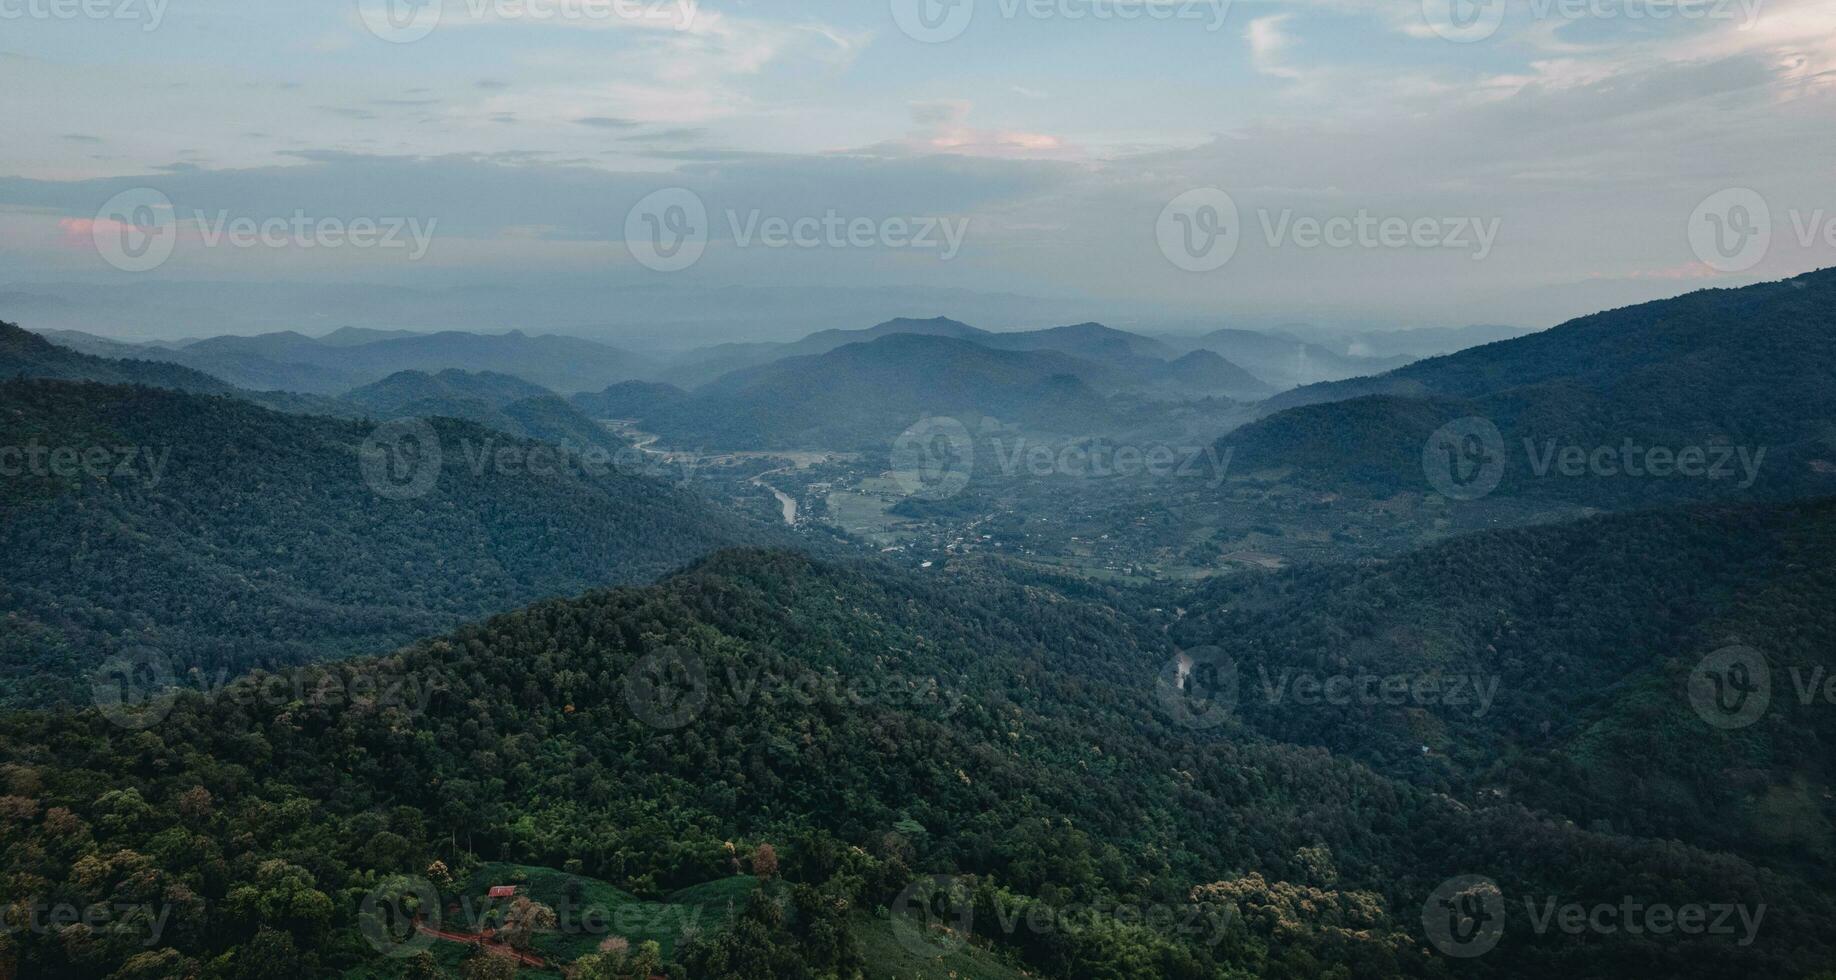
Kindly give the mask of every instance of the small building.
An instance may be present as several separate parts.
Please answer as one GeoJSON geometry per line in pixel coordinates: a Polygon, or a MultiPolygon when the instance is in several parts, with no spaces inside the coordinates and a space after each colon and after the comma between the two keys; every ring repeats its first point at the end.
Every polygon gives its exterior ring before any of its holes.
{"type": "Polygon", "coordinates": [[[493,899],[511,898],[515,896],[517,892],[517,886],[513,885],[499,885],[495,886],[491,886],[488,891],[488,898],[493,899]]]}

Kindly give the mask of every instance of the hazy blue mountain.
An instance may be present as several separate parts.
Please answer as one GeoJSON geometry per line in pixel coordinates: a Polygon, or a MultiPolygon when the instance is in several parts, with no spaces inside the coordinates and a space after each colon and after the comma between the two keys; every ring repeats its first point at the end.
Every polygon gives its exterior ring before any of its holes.
{"type": "Polygon", "coordinates": [[[728,373],[786,358],[822,354],[849,344],[865,342],[894,334],[906,334],[960,338],[985,338],[989,333],[942,316],[928,319],[896,318],[859,330],[830,329],[816,332],[791,343],[728,343],[687,352],[655,375],[654,379],[690,389],[709,383],[728,373]]]}
{"type": "Polygon", "coordinates": [[[1319,382],[1379,373],[1407,364],[1408,358],[1379,358],[1352,356],[1285,334],[1230,328],[1223,328],[1193,337],[1166,338],[1167,343],[1185,349],[1200,349],[1214,352],[1249,371],[1277,389],[1286,389],[1319,382]]]}
{"type": "Polygon", "coordinates": [[[822,354],[787,358],[730,373],[681,398],[668,389],[618,389],[575,401],[594,414],[616,406],[672,447],[771,448],[846,448],[883,444],[924,416],[968,414],[1074,433],[1105,425],[1113,413],[1104,393],[1130,380],[1124,371],[1049,350],[1025,351],[994,350],[973,341],[938,335],[891,333],[869,342],[849,344],[822,354]]]}
{"type": "Polygon", "coordinates": [[[337,372],[353,386],[371,382],[403,370],[432,372],[450,369],[497,372],[511,375],[563,394],[598,388],[642,374],[648,362],[627,351],[579,338],[548,335],[531,336],[515,330],[500,335],[449,331],[351,343],[350,333],[330,343],[289,331],[248,337],[223,336],[193,343],[184,349],[185,356],[213,364],[230,355],[252,355],[282,364],[302,364],[337,372]]]}
{"type": "Polygon", "coordinates": [[[596,449],[615,454],[628,445],[555,393],[515,377],[493,372],[468,372],[451,369],[434,374],[407,370],[341,396],[341,400],[359,408],[374,419],[440,416],[465,419],[509,434],[579,450],[596,449]]]}
{"type": "MultiPolygon", "coordinates": [[[[349,416],[352,412],[340,403],[324,398],[281,391],[261,392],[241,389],[213,375],[159,359],[125,359],[85,354],[53,343],[43,336],[0,321],[0,378],[22,377],[154,386],[202,394],[240,397],[279,411],[349,416]]],[[[114,349],[101,345],[91,345],[98,349],[114,349]]]]}

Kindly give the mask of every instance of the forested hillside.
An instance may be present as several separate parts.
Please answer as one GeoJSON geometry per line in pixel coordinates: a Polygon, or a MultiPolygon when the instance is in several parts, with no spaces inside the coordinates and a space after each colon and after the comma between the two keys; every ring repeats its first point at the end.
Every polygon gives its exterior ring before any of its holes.
{"type": "Polygon", "coordinates": [[[1376,495],[1425,489],[1423,452],[1448,423],[1475,418],[1490,438],[1467,454],[1477,460],[1496,458],[1501,467],[1496,493],[1621,508],[1687,500],[1811,496],[1836,492],[1836,271],[1826,270],[1777,283],[1702,292],[1582,318],[1544,332],[1420,362],[1379,377],[1315,386],[1275,397],[1264,408],[1274,414],[1221,438],[1218,445],[1234,447],[1238,465],[1259,470],[1288,470],[1290,479],[1308,486],[1376,495]],[[1695,476],[1680,473],[1675,462],[1686,452],[1697,462],[1695,476]]]}
{"type": "Polygon", "coordinates": [[[783,538],[711,509],[686,490],[618,471],[612,455],[569,454],[468,423],[433,418],[424,431],[437,435],[442,460],[426,485],[395,482],[365,462],[396,465],[387,455],[365,457],[364,445],[378,430],[368,423],[278,414],[242,401],[155,389],[44,381],[0,381],[0,413],[17,456],[6,460],[14,473],[0,484],[0,547],[8,556],[0,603],[9,627],[0,636],[0,689],[6,701],[88,700],[84,674],[123,649],[152,646],[171,658],[177,672],[195,666],[213,678],[250,668],[379,650],[536,599],[611,584],[645,581],[716,547],[783,538]]]}
{"type": "Polygon", "coordinates": [[[401,877],[427,878],[442,904],[480,859],[565,868],[652,900],[744,870],[773,880],[729,930],[689,936],[673,954],[672,975],[713,978],[851,973],[876,922],[931,875],[955,876],[925,907],[966,929],[948,941],[892,912],[908,943],[969,941],[979,955],[1049,977],[1725,976],[1802,974],[1828,961],[1834,906],[1805,882],[1731,856],[1536,814],[1515,800],[1457,799],[1313,749],[1191,727],[1156,688],[1170,652],[1159,611],[1134,608],[1122,595],[1040,581],[1020,585],[973,571],[925,580],[865,562],[830,567],[781,552],[726,552],[658,585],[539,604],[380,659],[315,668],[298,684],[252,679],[210,696],[186,693],[133,732],[92,711],[0,721],[9,893],[51,901],[167,900],[177,913],[156,951],[120,935],[15,937],[12,951],[26,976],[104,976],[132,957],[159,976],[198,962],[225,976],[316,975],[371,961],[388,976],[422,961],[383,961],[356,929],[364,898],[401,877]],[[1522,898],[1618,903],[1629,893],[1641,902],[1765,905],[1755,934],[1578,936],[1534,929],[1522,898]],[[1421,932],[1424,904],[1446,879],[1483,874],[1510,896],[1500,949],[1456,964],[1435,954],[1421,932]],[[396,700],[349,698],[363,680],[393,680],[396,700]],[[334,691],[336,699],[261,697],[275,688],[334,691]]]}
{"type": "Polygon", "coordinates": [[[1465,537],[1375,565],[1323,565],[1216,581],[1185,600],[1189,614],[1172,632],[1185,647],[1212,649],[1239,671],[1235,717],[1248,732],[1326,748],[1417,784],[1470,800],[1509,800],[1563,814],[1581,824],[1753,855],[1824,877],[1836,871],[1836,710],[1822,686],[1836,662],[1836,503],[1828,499],[1800,505],[1661,511],[1465,537]],[[1727,732],[1703,722],[1684,696],[1693,670],[1709,655],[1736,646],[1759,652],[1771,666],[1769,710],[1750,726],[1727,732]],[[1458,696],[1355,697],[1343,704],[1299,704],[1292,683],[1344,674],[1356,677],[1435,677],[1458,686],[1458,696]]]}

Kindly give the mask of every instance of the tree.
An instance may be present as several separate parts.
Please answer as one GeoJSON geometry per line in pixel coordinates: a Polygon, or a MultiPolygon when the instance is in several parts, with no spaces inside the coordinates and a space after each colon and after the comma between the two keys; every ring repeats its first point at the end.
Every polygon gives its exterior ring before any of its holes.
{"type": "Polygon", "coordinates": [[[763,881],[769,880],[777,875],[779,866],[778,856],[772,845],[768,843],[761,843],[753,851],[750,861],[752,873],[763,881]]]}

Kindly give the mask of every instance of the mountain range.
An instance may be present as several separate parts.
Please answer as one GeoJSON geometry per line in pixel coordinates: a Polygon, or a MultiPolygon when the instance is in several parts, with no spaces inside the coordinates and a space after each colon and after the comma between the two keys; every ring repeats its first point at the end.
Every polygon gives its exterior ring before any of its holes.
{"type": "Polygon", "coordinates": [[[1644,502],[1741,496],[1801,496],[1836,491],[1836,273],[1825,271],[1736,290],[1709,290],[1578,319],[1546,331],[1418,362],[1379,376],[1310,386],[1279,394],[1258,406],[1266,417],[1224,437],[1242,466],[1278,471],[1308,485],[1380,495],[1426,487],[1423,459],[1431,437],[1458,422],[1457,441],[1474,450],[1469,461],[1494,468],[1499,493],[1630,506],[1644,502]],[[1677,461],[1687,452],[1697,474],[1683,472],[1677,461]]]}
{"type": "MultiPolygon", "coordinates": [[[[240,399],[155,388],[25,379],[0,382],[0,404],[12,447],[46,452],[21,459],[0,500],[0,546],[11,557],[0,591],[0,614],[11,624],[0,644],[0,698],[13,703],[87,699],[79,678],[112,654],[144,646],[164,651],[180,674],[194,666],[209,676],[386,648],[530,600],[613,583],[644,581],[718,546],[784,540],[780,532],[711,508],[689,491],[620,470],[614,457],[568,453],[470,422],[435,417],[403,427],[272,412],[240,399]],[[106,454],[111,464],[96,469],[51,453],[106,454]]],[[[507,406],[506,414],[530,429],[554,424],[540,396],[507,406]]]]}
{"type": "Polygon", "coordinates": [[[337,395],[403,371],[435,372],[448,369],[501,372],[561,394],[601,388],[611,383],[644,375],[651,363],[637,355],[590,340],[552,335],[529,335],[519,331],[496,334],[459,332],[417,333],[346,327],[317,338],[290,330],[250,336],[225,335],[175,344],[127,344],[73,331],[59,331],[47,336],[71,348],[110,358],[134,358],[180,364],[248,389],[297,391],[310,394],[337,395]]]}

